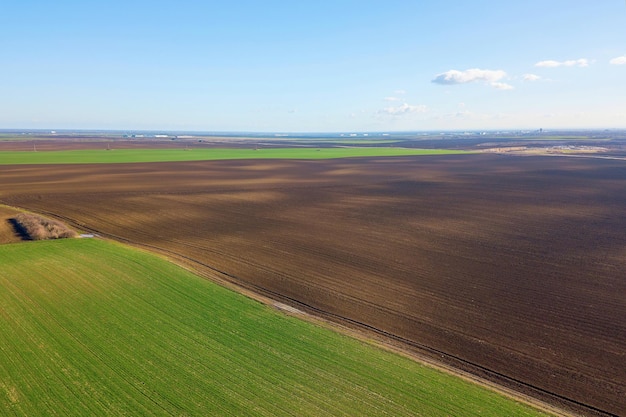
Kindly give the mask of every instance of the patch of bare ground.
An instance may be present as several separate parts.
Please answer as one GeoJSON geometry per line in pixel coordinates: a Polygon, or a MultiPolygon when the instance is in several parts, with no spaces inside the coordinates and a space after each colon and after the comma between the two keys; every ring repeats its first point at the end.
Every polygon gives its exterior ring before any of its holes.
{"type": "Polygon", "coordinates": [[[153,148],[184,148],[190,144],[201,147],[202,143],[194,141],[150,140],[140,140],[120,138],[113,139],[105,138],[65,138],[45,139],[37,138],[30,140],[20,138],[15,140],[6,140],[0,141],[0,151],[15,151],[38,152],[47,151],[112,149],[140,149],[148,147],[153,148]]]}
{"type": "MultiPolygon", "coordinates": [[[[251,139],[223,138],[216,137],[200,139],[196,137],[174,138],[163,139],[159,138],[144,138],[132,139],[128,138],[84,137],[58,137],[53,139],[36,138],[27,140],[22,138],[11,140],[0,140],[0,151],[22,151],[31,152],[77,150],[130,149],[178,149],[205,148],[244,148],[249,149],[257,147],[260,141],[251,139]]],[[[268,146],[288,146],[281,141],[272,141],[268,146]]]]}
{"type": "Polygon", "coordinates": [[[626,268],[626,164],[616,160],[519,156],[477,155],[355,159],[315,161],[226,161],[116,165],[28,166],[1,166],[0,196],[5,203],[61,218],[74,226],[161,252],[199,271],[294,308],[346,326],[442,363],[572,411],[590,415],[626,415],[626,283],[623,272],[626,268]]]}
{"type": "Polygon", "coordinates": [[[22,237],[16,231],[11,220],[18,214],[20,213],[20,211],[6,206],[0,205],[0,244],[15,243],[21,241],[22,237]]]}

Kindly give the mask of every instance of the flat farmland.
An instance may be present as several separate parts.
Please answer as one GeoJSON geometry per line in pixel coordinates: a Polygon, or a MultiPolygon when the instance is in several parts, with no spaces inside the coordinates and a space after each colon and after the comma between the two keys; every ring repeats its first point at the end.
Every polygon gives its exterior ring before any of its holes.
{"type": "Polygon", "coordinates": [[[0,415],[27,416],[121,416],[163,416],[182,415],[205,416],[378,416],[446,416],[451,414],[530,417],[547,415],[489,390],[354,339],[292,317],[216,285],[154,255],[100,239],[67,239],[0,246],[0,302],[3,319],[0,323],[0,415]]]}
{"type": "Polygon", "coordinates": [[[449,155],[382,158],[363,158],[305,161],[279,160],[244,160],[106,165],[0,165],[0,199],[3,203],[61,217],[76,226],[165,253],[206,275],[225,280],[343,324],[386,337],[390,341],[503,384],[587,414],[626,415],[626,282],[623,275],[626,268],[626,166],[623,161],[550,157],[510,157],[498,155],[449,155]]]}

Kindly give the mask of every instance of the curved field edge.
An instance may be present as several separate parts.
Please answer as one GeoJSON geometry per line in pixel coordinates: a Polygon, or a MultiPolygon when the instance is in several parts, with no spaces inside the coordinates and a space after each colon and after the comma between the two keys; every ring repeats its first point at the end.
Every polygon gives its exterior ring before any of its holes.
{"type": "Polygon", "coordinates": [[[344,147],[342,148],[266,148],[257,150],[251,149],[229,149],[225,148],[211,149],[136,149],[96,150],[48,151],[43,152],[7,151],[0,152],[0,165],[25,164],[54,164],[109,163],[167,162],[213,160],[258,159],[326,159],[356,157],[389,156],[432,155],[469,153],[468,151],[439,149],[417,149],[386,147],[344,147]]]}
{"type": "Polygon", "coordinates": [[[484,388],[424,366],[406,358],[287,315],[217,285],[153,255],[112,243],[93,239],[80,239],[0,245],[0,401],[0,415],[291,415],[395,415],[536,416],[542,413],[484,388]]]}

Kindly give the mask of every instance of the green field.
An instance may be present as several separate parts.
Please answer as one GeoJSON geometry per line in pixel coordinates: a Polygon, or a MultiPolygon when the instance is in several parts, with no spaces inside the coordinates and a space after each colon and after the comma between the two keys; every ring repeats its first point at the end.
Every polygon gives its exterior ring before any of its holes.
{"type": "Polygon", "coordinates": [[[250,416],[357,416],[376,415],[399,416],[533,416],[541,413],[490,391],[362,342],[295,318],[198,277],[158,257],[113,243],[92,239],[73,239],[0,245],[0,415],[37,416],[129,415],[250,416]]]}
{"type": "Polygon", "coordinates": [[[207,160],[258,159],[324,159],[354,157],[426,155],[451,154],[468,153],[464,151],[439,149],[414,149],[386,147],[371,147],[367,148],[347,147],[345,148],[272,148],[256,150],[252,149],[184,149],[140,149],[49,151],[42,152],[28,151],[8,151],[0,152],[0,164],[59,164],[157,162],[207,160]]]}

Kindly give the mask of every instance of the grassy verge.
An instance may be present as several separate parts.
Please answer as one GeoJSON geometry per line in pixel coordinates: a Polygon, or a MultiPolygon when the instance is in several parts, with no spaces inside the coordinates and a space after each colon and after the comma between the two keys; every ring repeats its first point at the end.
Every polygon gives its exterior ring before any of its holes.
{"type": "Polygon", "coordinates": [[[244,159],[324,159],[354,157],[428,155],[468,153],[464,151],[437,149],[416,149],[385,147],[365,148],[348,147],[344,148],[276,148],[255,150],[251,149],[138,149],[98,150],[48,151],[44,152],[8,151],[0,152],[0,164],[58,164],[156,162],[207,160],[244,159]]]}
{"type": "Polygon", "coordinates": [[[75,239],[0,245],[0,402],[0,415],[164,415],[353,416],[357,415],[432,416],[456,415],[473,416],[535,416],[541,413],[487,390],[386,351],[286,315],[216,285],[152,255],[95,239],[75,239]]]}

